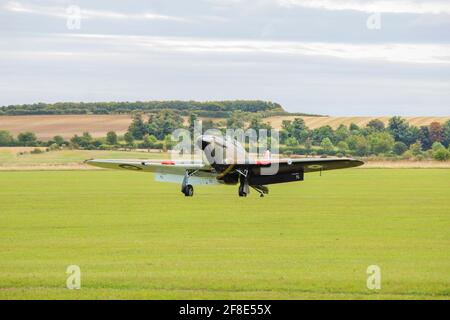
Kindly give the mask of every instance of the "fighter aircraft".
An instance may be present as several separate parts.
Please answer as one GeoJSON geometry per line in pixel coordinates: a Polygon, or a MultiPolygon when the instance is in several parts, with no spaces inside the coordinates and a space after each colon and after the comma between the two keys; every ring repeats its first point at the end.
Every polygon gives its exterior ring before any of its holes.
{"type": "Polygon", "coordinates": [[[155,173],[155,180],[162,182],[173,182],[181,184],[181,192],[187,197],[192,197],[194,193],[193,185],[210,185],[218,184],[235,185],[239,184],[238,193],[239,197],[246,197],[252,188],[258,192],[262,197],[269,192],[267,185],[288,182],[303,181],[306,173],[355,167],[363,165],[362,161],[349,158],[308,158],[286,159],[267,159],[259,160],[255,157],[251,157],[239,142],[233,139],[219,137],[212,135],[202,135],[197,139],[196,143],[203,156],[201,160],[104,160],[98,159],[86,160],[86,164],[104,168],[129,170],[155,173]]]}

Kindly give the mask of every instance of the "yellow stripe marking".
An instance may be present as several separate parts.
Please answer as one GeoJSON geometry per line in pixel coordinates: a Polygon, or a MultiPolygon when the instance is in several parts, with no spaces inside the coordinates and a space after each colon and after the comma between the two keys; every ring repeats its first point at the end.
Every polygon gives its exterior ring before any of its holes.
{"type": "Polygon", "coordinates": [[[218,180],[222,178],[228,174],[235,167],[235,164],[232,164],[220,174],[215,178],[218,179],[218,180]]]}

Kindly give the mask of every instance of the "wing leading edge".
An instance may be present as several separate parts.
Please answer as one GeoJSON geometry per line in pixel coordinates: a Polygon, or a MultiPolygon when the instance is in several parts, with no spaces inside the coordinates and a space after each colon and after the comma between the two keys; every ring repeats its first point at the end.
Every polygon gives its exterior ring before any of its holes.
{"type": "Polygon", "coordinates": [[[357,160],[350,158],[303,158],[299,159],[282,159],[271,161],[270,160],[256,161],[247,165],[253,170],[262,168],[266,168],[278,165],[278,169],[280,173],[284,173],[292,171],[296,171],[301,170],[306,173],[311,172],[330,170],[342,169],[356,167],[363,165],[364,163],[363,161],[357,160]]]}
{"type": "Polygon", "coordinates": [[[183,161],[161,160],[121,160],[111,159],[99,160],[92,159],[84,162],[90,165],[103,168],[135,171],[150,172],[184,175],[187,170],[193,171],[198,170],[206,173],[211,171],[211,168],[200,161],[183,161]]]}

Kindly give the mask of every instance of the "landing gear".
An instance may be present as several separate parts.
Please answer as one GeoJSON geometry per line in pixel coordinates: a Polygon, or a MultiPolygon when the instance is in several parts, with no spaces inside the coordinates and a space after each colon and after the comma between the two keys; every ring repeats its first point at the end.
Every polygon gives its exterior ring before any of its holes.
{"type": "Polygon", "coordinates": [[[246,197],[248,193],[244,191],[246,190],[245,189],[243,185],[240,185],[238,191],[239,197],[246,197]]]}
{"type": "Polygon", "coordinates": [[[195,174],[198,170],[192,171],[187,170],[185,173],[185,175],[182,183],[181,192],[187,197],[192,197],[194,194],[194,189],[192,185],[190,184],[189,183],[189,177],[190,177],[195,174]]]}
{"type": "Polygon", "coordinates": [[[255,189],[260,195],[261,198],[264,197],[264,193],[260,191],[257,189],[255,189]]]}
{"type": "Polygon", "coordinates": [[[250,190],[250,187],[257,191],[260,195],[260,197],[264,197],[264,195],[269,193],[269,189],[266,186],[262,185],[252,185],[250,186],[248,182],[248,170],[240,171],[242,170],[236,170],[239,175],[240,175],[239,180],[240,184],[239,186],[238,193],[239,197],[245,197],[249,194],[250,190]]]}
{"type": "Polygon", "coordinates": [[[251,187],[255,190],[260,194],[260,197],[264,197],[264,195],[269,193],[269,189],[265,186],[261,185],[252,185],[251,187]]]}
{"type": "Polygon", "coordinates": [[[245,197],[249,194],[250,190],[249,191],[248,176],[248,171],[246,170],[243,172],[239,170],[238,169],[238,173],[240,174],[240,183],[239,187],[238,192],[239,197],[245,197]]]}
{"type": "Polygon", "coordinates": [[[182,191],[186,197],[192,197],[194,193],[194,190],[192,185],[186,185],[183,189],[182,191]]]}

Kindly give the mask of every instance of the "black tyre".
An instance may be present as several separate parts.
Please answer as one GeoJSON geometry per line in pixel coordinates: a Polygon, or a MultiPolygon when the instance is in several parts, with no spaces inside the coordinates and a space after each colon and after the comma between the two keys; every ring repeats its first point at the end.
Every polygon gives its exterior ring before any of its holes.
{"type": "Polygon", "coordinates": [[[183,192],[186,197],[192,197],[194,194],[194,190],[192,185],[188,185],[184,188],[183,192]]]}

